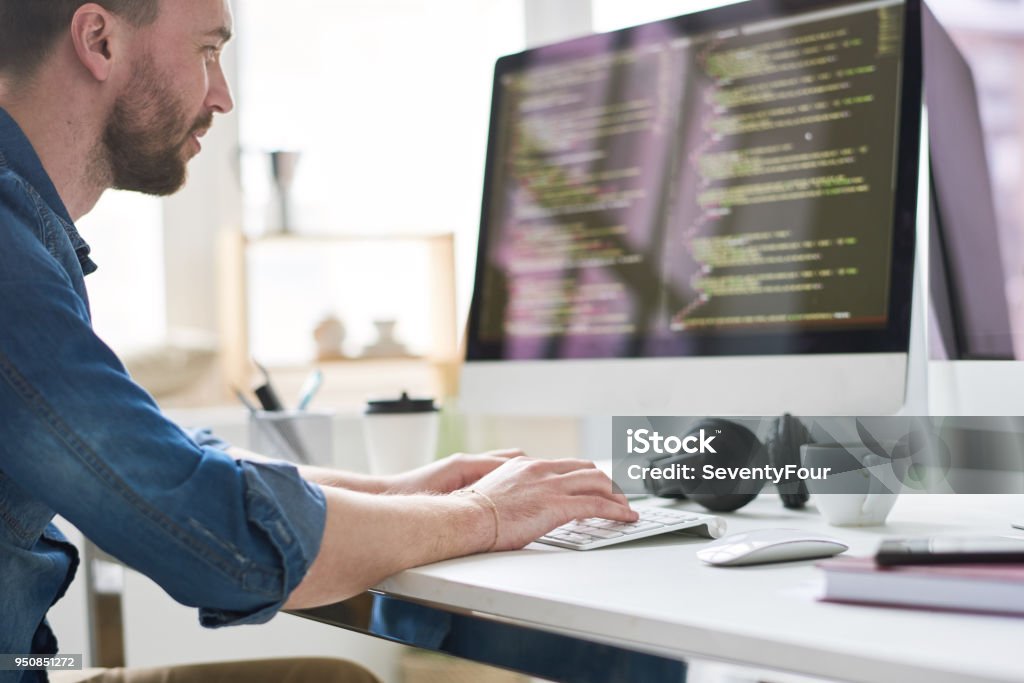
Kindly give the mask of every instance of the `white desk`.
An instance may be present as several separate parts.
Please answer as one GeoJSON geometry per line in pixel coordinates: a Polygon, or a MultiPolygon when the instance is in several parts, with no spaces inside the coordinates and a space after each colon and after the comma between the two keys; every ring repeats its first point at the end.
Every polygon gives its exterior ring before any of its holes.
{"type": "MultiPolygon", "coordinates": [[[[504,621],[533,629],[677,659],[719,660],[765,669],[854,681],[1024,681],[1024,619],[839,605],[817,602],[813,597],[821,577],[813,562],[740,568],[714,568],[703,565],[694,554],[706,541],[675,536],[583,553],[534,545],[522,551],[458,559],[406,571],[383,582],[378,588],[386,594],[457,613],[504,621]]],[[[885,527],[862,529],[829,528],[813,510],[786,511],[774,496],[763,496],[739,512],[726,516],[730,532],[769,527],[797,527],[830,533],[849,542],[852,554],[870,554],[882,536],[946,533],[1010,533],[1009,520],[1024,517],[1024,496],[902,495],[885,527]]]]}

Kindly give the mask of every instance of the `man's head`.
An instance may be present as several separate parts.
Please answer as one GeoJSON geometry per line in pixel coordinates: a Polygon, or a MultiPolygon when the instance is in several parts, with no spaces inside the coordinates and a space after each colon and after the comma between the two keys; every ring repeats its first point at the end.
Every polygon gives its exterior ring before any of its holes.
{"type": "Polygon", "coordinates": [[[198,140],[211,125],[214,113],[227,113],[234,105],[219,61],[222,48],[230,38],[232,21],[228,0],[27,0],[0,0],[0,75],[10,92],[60,82],[85,94],[86,112],[67,112],[71,115],[94,116],[96,125],[89,171],[99,185],[160,195],[172,194],[184,184],[187,162],[201,149],[198,140]]]}

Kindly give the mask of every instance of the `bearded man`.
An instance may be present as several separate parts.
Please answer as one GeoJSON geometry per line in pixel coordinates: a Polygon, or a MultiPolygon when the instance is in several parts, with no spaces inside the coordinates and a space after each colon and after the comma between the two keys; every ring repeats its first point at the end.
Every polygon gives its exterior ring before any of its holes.
{"type": "MultiPolygon", "coordinates": [[[[200,622],[209,627],[265,622],[281,609],[311,607],[344,600],[407,568],[469,553],[518,548],[571,519],[596,516],[632,522],[637,518],[607,478],[586,461],[533,461],[516,451],[451,457],[400,476],[376,478],[268,461],[210,439],[197,439],[170,422],[92,330],[84,277],[95,270],[89,248],[74,226],[109,187],[167,196],[180,188],[213,118],[234,108],[219,58],[233,31],[228,0],[0,0],[0,596],[0,653],[45,655],[57,652],[57,642],[44,617],[73,579],[78,553],[50,522],[56,513],[65,517],[101,548],[153,579],[179,602],[199,608],[200,622]]],[[[283,660],[144,671],[97,671],[59,677],[60,681],[365,681],[373,677],[354,665],[332,661],[283,660]]],[[[46,680],[46,671],[0,672],[0,683],[46,680]]]]}

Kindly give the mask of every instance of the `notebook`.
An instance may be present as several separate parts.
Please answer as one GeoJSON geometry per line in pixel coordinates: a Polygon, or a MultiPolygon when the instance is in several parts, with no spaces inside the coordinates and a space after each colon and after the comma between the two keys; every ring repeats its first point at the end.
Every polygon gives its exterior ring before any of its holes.
{"type": "Polygon", "coordinates": [[[896,606],[1024,616],[1024,564],[916,565],[878,567],[870,557],[837,557],[818,564],[825,574],[824,601],[896,606]]]}

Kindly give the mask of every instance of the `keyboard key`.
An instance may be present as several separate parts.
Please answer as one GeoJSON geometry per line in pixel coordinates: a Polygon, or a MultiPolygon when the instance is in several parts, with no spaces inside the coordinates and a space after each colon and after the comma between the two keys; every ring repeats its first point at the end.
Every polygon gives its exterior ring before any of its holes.
{"type": "Polygon", "coordinates": [[[584,545],[594,541],[594,537],[577,533],[570,532],[566,532],[559,535],[557,540],[578,545],[584,545]]]}
{"type": "Polygon", "coordinates": [[[593,528],[609,529],[613,529],[617,526],[624,523],[606,519],[601,519],[595,522],[588,522],[586,526],[593,528]]]}
{"type": "Polygon", "coordinates": [[[633,534],[655,529],[664,528],[666,525],[656,522],[640,522],[636,523],[623,524],[618,527],[613,527],[614,530],[618,530],[625,534],[633,534]]]}
{"type": "Polygon", "coordinates": [[[674,524],[679,523],[683,523],[695,521],[699,518],[695,516],[683,516],[670,521],[674,524]]]}
{"type": "Polygon", "coordinates": [[[647,515],[643,515],[642,518],[663,521],[661,520],[673,522],[691,515],[674,511],[663,510],[665,511],[658,510],[660,511],[653,511],[647,515]]]}
{"type": "Polygon", "coordinates": [[[595,537],[604,539],[620,537],[624,533],[608,529],[603,529],[591,527],[584,527],[578,530],[584,534],[595,537]]]}

